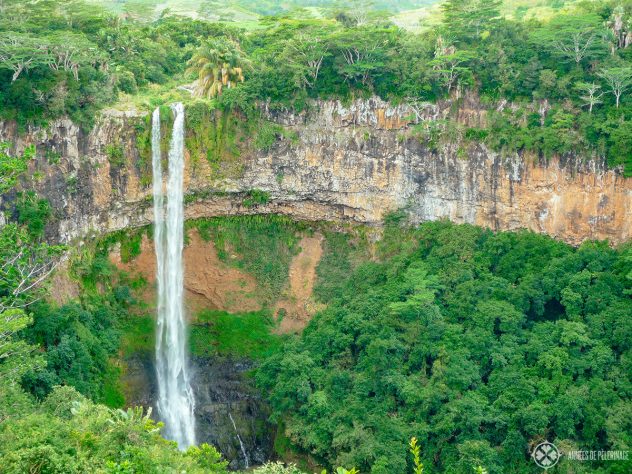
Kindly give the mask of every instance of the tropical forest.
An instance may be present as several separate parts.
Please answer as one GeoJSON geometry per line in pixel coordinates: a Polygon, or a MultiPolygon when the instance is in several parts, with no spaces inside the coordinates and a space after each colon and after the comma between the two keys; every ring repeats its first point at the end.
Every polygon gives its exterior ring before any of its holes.
{"type": "Polygon", "coordinates": [[[632,0],[0,0],[0,474],[204,474],[632,474],[632,0]]]}

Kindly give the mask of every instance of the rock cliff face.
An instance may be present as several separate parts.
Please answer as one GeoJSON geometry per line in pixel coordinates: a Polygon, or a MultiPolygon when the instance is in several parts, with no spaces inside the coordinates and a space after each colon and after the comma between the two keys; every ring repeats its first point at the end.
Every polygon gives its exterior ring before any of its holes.
{"type": "MultiPolygon", "coordinates": [[[[268,420],[270,414],[268,407],[260,393],[254,387],[254,383],[248,373],[254,366],[253,362],[246,359],[235,359],[227,357],[194,357],[190,362],[192,374],[192,387],[195,399],[196,437],[198,441],[214,445],[230,463],[229,469],[242,469],[265,463],[273,454],[273,444],[276,429],[268,420]]],[[[154,358],[147,354],[136,354],[126,362],[124,380],[130,391],[126,394],[128,405],[133,406],[139,405],[153,408],[153,414],[157,413],[156,401],[158,388],[155,378],[154,358]]]]}
{"type": "MultiPolygon", "coordinates": [[[[233,214],[279,213],[306,220],[343,220],[378,225],[387,212],[405,207],[413,222],[446,218],[458,223],[471,223],[499,230],[526,228],[577,244],[586,239],[609,239],[613,244],[629,240],[632,230],[632,180],[606,168],[603,159],[584,160],[571,155],[548,159],[523,155],[502,156],[480,144],[458,144],[434,145],[411,136],[409,123],[415,111],[405,106],[392,106],[375,98],[355,101],[347,107],[338,102],[318,102],[302,113],[265,111],[268,119],[284,127],[293,139],[279,138],[268,151],[242,150],[236,172],[221,173],[205,160],[188,159],[185,182],[188,195],[186,211],[187,218],[233,214]],[[265,204],[248,207],[243,204],[245,194],[254,189],[266,191],[271,199],[265,204]]],[[[136,146],[138,126],[144,119],[140,113],[105,111],[92,131],[85,132],[68,120],[55,121],[48,129],[33,129],[19,137],[13,123],[0,123],[0,140],[13,142],[17,151],[32,143],[37,145],[39,157],[33,165],[29,185],[49,199],[55,211],[55,222],[48,231],[53,240],[66,241],[151,222],[151,191],[143,177],[141,154],[136,146]],[[123,153],[119,163],[112,160],[112,144],[120,146],[123,153]]],[[[485,122],[485,111],[465,104],[456,115],[460,122],[473,126],[485,122]]],[[[416,112],[418,119],[426,123],[443,118],[449,109],[439,106],[428,106],[416,112]]],[[[12,195],[3,197],[5,214],[11,212],[12,195]]]]}

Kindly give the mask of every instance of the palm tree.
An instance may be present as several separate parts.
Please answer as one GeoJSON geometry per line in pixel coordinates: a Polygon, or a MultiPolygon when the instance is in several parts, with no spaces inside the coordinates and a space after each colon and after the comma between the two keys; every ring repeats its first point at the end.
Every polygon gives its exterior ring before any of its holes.
{"type": "Polygon", "coordinates": [[[236,82],[244,82],[244,71],[248,63],[237,43],[225,38],[217,38],[209,41],[201,46],[194,54],[188,63],[188,72],[197,74],[194,93],[198,97],[212,98],[221,94],[223,87],[231,88],[236,82]]]}

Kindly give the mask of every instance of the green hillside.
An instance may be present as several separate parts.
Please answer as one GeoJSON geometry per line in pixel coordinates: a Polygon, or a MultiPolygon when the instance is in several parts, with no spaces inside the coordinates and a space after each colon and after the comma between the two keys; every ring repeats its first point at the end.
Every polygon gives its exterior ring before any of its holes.
{"type": "MultiPolygon", "coordinates": [[[[337,0],[266,0],[262,1],[250,0],[105,0],[90,0],[113,12],[147,20],[155,19],[165,12],[196,18],[239,23],[246,27],[254,25],[261,16],[288,14],[318,18],[346,9],[357,9],[376,12],[381,11],[392,16],[392,20],[398,25],[407,29],[415,30],[436,26],[442,20],[441,0],[372,1],[368,0],[343,1],[337,0]]],[[[501,10],[505,17],[521,20],[536,19],[546,19],[563,12],[571,11],[579,0],[503,0],[501,10]]]]}
{"type": "Polygon", "coordinates": [[[383,0],[373,1],[363,0],[349,1],[327,0],[230,0],[226,1],[210,0],[109,0],[102,1],[92,0],[97,3],[116,13],[127,13],[133,16],[148,19],[155,18],[166,10],[194,18],[219,19],[235,21],[249,21],[259,16],[284,14],[302,9],[313,12],[324,11],[335,11],[350,8],[394,13],[422,8],[433,4],[437,0],[413,0],[395,1],[383,0]]]}

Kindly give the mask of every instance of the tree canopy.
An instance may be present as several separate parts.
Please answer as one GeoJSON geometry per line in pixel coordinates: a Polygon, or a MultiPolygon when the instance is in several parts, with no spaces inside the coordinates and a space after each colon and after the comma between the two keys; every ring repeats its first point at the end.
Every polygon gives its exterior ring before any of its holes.
{"type": "MultiPolygon", "coordinates": [[[[342,280],[342,288],[318,293],[329,306],[318,314],[301,336],[287,343],[283,351],[266,361],[257,374],[258,381],[268,394],[276,417],[284,421],[290,440],[327,463],[358,466],[363,473],[411,472],[405,444],[410,437],[418,436],[424,465],[436,472],[471,474],[473,466],[483,465],[490,473],[533,473],[530,451],[545,438],[566,449],[627,450],[632,442],[630,424],[622,420],[630,409],[632,344],[631,251],[629,244],[616,251],[598,243],[587,243],[575,249],[546,237],[526,232],[494,234],[474,227],[429,222],[413,232],[391,226],[380,245],[388,258],[359,265],[342,280]]],[[[624,472],[629,463],[591,464],[581,472],[624,472]]]]}

